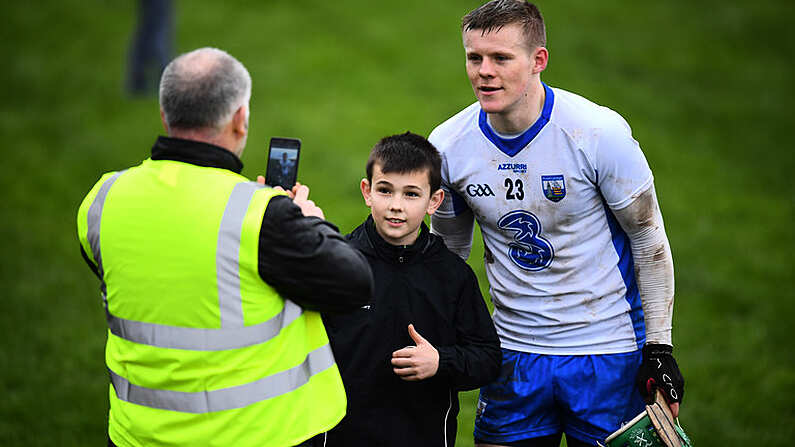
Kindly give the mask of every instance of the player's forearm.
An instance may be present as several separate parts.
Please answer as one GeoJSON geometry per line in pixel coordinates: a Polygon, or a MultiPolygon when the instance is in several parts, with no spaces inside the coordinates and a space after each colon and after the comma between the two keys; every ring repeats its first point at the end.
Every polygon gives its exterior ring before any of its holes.
{"type": "Polygon", "coordinates": [[[648,234],[639,234],[636,242],[631,242],[631,246],[635,265],[637,281],[645,317],[647,343],[660,343],[672,346],[671,330],[674,299],[674,274],[672,256],[664,230],[660,229],[648,230],[648,234]]]}
{"type": "Polygon", "coordinates": [[[672,256],[653,185],[626,208],[614,212],[616,216],[629,238],[635,269],[635,273],[645,318],[647,343],[656,343],[672,345],[671,329],[674,299],[674,273],[672,256]]]}
{"type": "Polygon", "coordinates": [[[458,216],[451,218],[444,218],[434,215],[431,218],[431,229],[432,233],[439,235],[444,241],[447,248],[466,261],[470,253],[472,245],[474,225],[474,217],[465,215],[458,216]]]}

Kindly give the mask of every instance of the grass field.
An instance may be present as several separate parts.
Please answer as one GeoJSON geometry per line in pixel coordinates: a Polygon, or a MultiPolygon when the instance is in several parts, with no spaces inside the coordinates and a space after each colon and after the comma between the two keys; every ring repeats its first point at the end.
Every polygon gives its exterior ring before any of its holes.
{"type": "MultiPolygon", "coordinates": [[[[621,113],[629,122],[652,167],[675,259],[677,288],[674,334],[677,356],[688,385],[680,419],[697,446],[784,446],[795,438],[795,362],[791,330],[795,317],[793,212],[795,205],[792,102],[795,98],[793,8],[791,1],[663,1],[539,1],[547,22],[551,58],[544,82],[584,95],[621,113]]],[[[56,2],[4,2],[0,8],[0,48],[4,55],[0,125],[6,159],[0,166],[2,261],[0,268],[3,304],[0,314],[0,446],[50,446],[105,445],[108,377],[103,362],[105,324],[95,279],[79,255],[74,222],[78,203],[102,172],[128,167],[145,158],[160,128],[156,98],[129,99],[122,90],[127,49],[134,24],[134,2],[115,0],[67,0],[56,2]]],[[[176,47],[180,52],[208,45],[226,49],[247,65],[254,80],[250,136],[243,173],[252,177],[264,171],[264,149],[270,136],[297,136],[305,143],[299,176],[332,221],[348,232],[367,215],[357,188],[368,150],[380,136],[411,130],[423,134],[474,100],[464,72],[458,25],[460,17],[480,2],[469,0],[405,0],[400,2],[279,0],[263,2],[178,1],[176,47]]],[[[475,393],[463,394],[458,445],[470,446],[475,393]]],[[[470,259],[487,294],[478,245],[470,259]]]]}

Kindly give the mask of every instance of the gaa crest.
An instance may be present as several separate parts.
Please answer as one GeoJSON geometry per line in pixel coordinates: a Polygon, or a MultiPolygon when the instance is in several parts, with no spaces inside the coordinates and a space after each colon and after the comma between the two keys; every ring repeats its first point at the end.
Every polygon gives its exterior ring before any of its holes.
{"type": "Polygon", "coordinates": [[[566,194],[565,180],[563,175],[541,175],[542,189],[546,198],[553,202],[558,202],[564,198],[566,194]]]}

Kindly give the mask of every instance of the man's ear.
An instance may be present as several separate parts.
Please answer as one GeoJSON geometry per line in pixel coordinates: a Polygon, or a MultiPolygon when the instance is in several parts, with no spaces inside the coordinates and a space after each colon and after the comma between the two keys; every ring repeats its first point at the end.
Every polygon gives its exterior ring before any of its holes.
{"type": "Polygon", "coordinates": [[[239,107],[233,116],[232,123],[233,127],[233,131],[241,136],[247,135],[248,129],[248,105],[243,105],[239,107]]]}
{"type": "Polygon", "coordinates": [[[370,207],[372,206],[371,201],[371,185],[367,178],[363,178],[360,183],[361,192],[367,206],[370,207]]]}
{"type": "Polygon", "coordinates": [[[549,56],[548,50],[544,47],[536,47],[533,53],[534,66],[532,72],[534,74],[541,73],[547,67],[549,56]]]}
{"type": "Polygon", "coordinates": [[[432,215],[438,208],[441,204],[444,198],[444,191],[440,188],[432,194],[427,210],[427,215],[432,215]]]}
{"type": "Polygon", "coordinates": [[[162,108],[161,107],[160,112],[161,122],[166,133],[167,135],[169,131],[167,123],[166,124],[165,114],[162,108]]]}

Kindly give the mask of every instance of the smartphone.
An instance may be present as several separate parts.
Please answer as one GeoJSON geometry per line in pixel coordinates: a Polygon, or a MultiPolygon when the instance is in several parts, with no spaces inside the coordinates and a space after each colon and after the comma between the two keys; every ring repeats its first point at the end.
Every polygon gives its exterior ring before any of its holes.
{"type": "Polygon", "coordinates": [[[295,184],[297,179],[297,173],[301,144],[300,139],[289,138],[273,137],[270,141],[268,153],[268,159],[265,179],[265,183],[270,186],[280,186],[286,190],[291,190],[295,184]]]}

